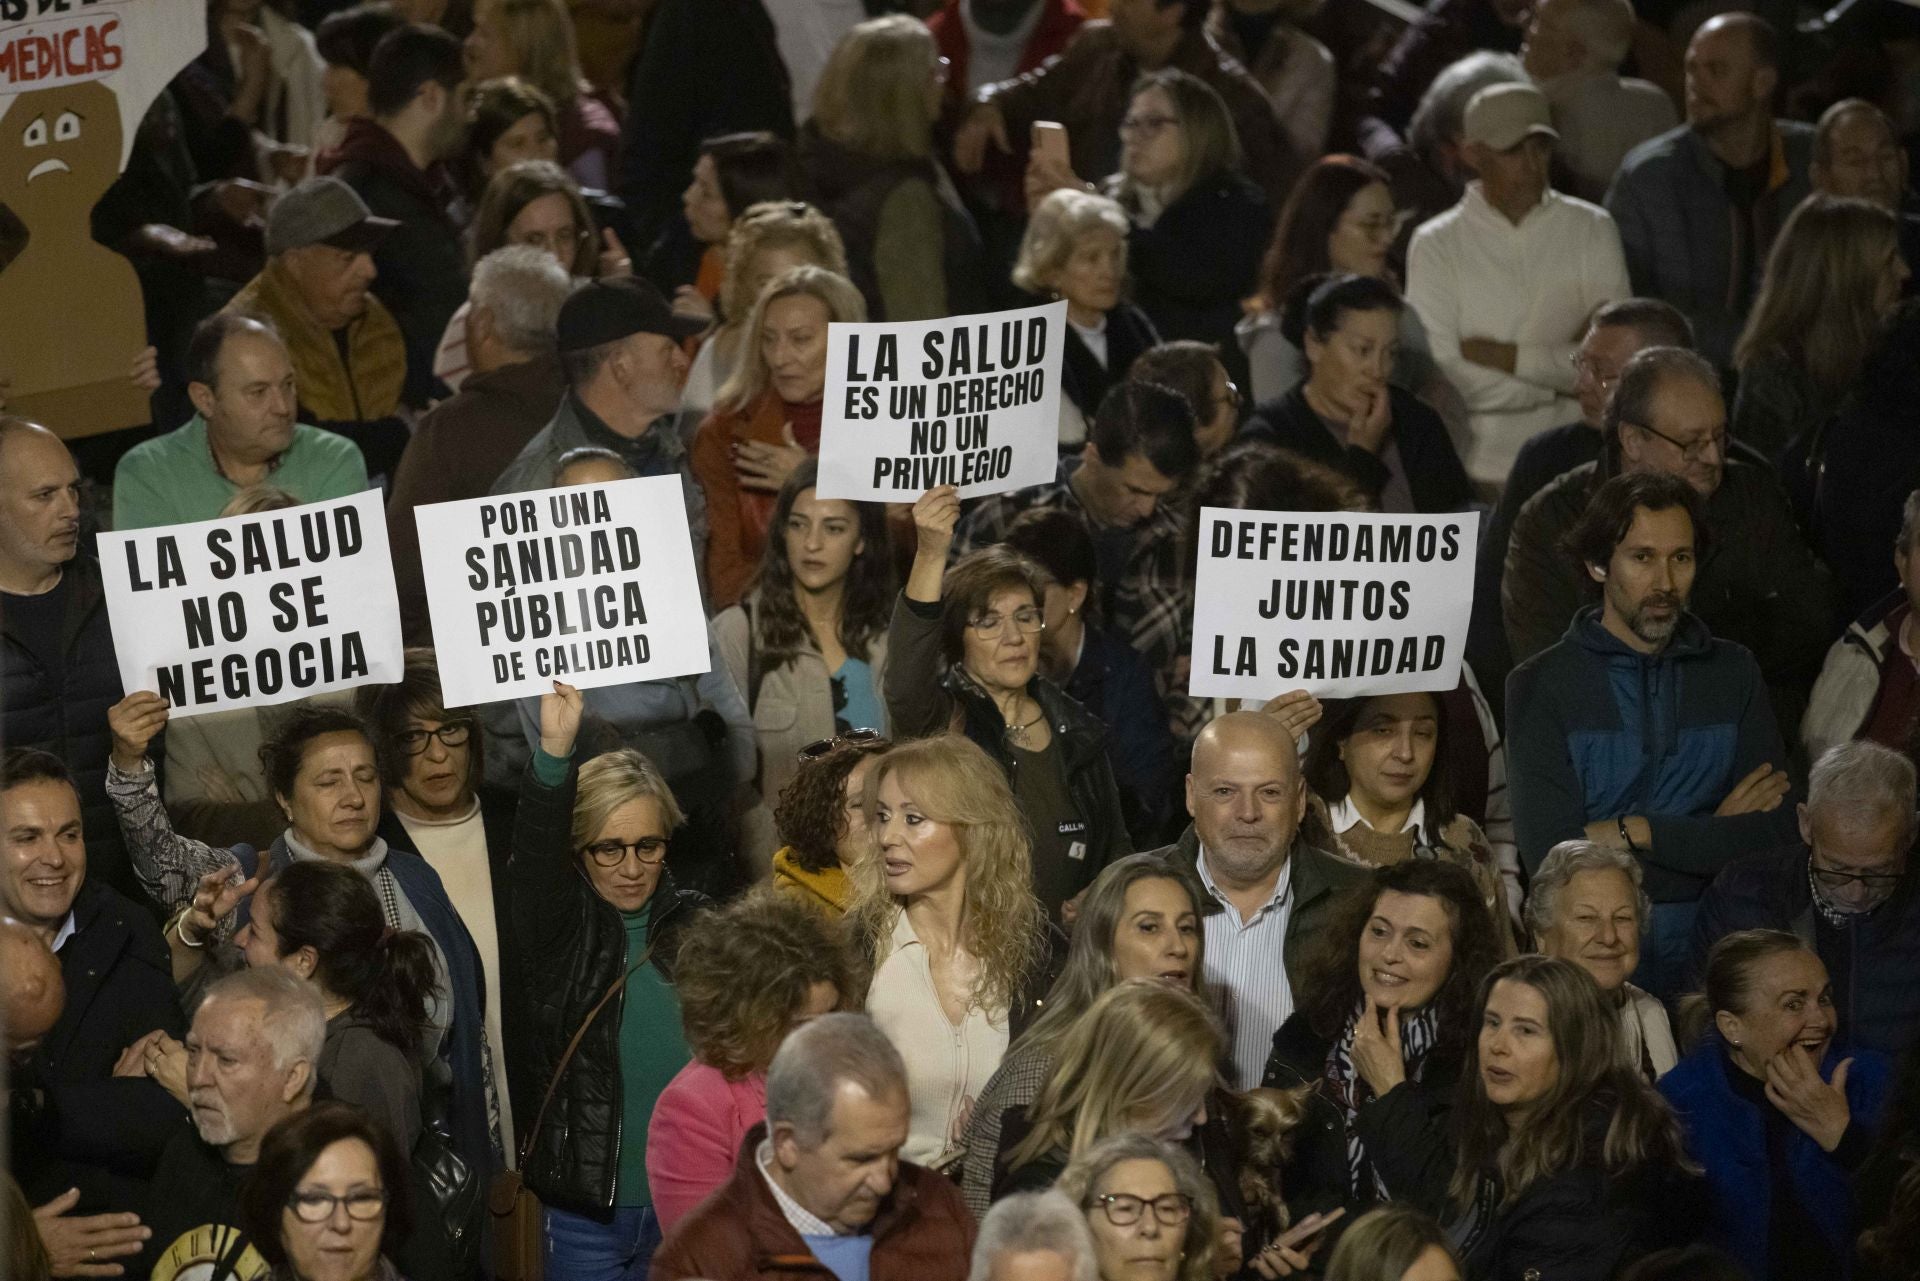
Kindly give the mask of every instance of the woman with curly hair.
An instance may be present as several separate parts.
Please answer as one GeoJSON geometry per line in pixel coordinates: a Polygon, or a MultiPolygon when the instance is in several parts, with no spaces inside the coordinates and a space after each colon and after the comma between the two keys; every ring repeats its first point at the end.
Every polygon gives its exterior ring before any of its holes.
{"type": "Polygon", "coordinates": [[[1027,827],[1001,771],[981,749],[958,735],[944,735],[898,746],[876,762],[867,782],[866,812],[879,849],[850,868],[855,896],[846,920],[872,976],[865,998],[868,1014],[899,1050],[906,1063],[913,1114],[903,1158],[927,1166],[947,1156],[965,1132],[973,1101],[997,1068],[1009,1043],[1012,1017],[1041,969],[1047,922],[1033,893],[1027,827]]]}
{"type": "Polygon", "coordinates": [[[1312,1086],[1316,1099],[1286,1175],[1294,1210],[1346,1205],[1350,1212],[1435,1189],[1445,1179],[1442,1130],[1471,1041],[1470,1013],[1481,979],[1502,957],[1495,921],[1470,873],[1449,862],[1411,860],[1376,869],[1369,885],[1347,899],[1308,952],[1293,985],[1298,1006],[1276,1033],[1263,1084],[1279,1088],[1312,1086]]]}
{"type": "Polygon", "coordinates": [[[1195,1161],[1179,1148],[1141,1133],[1123,1133],[1099,1142],[1069,1165],[1055,1185],[1083,1209],[1093,1236],[1101,1281],[1213,1281],[1221,1215],[1213,1188],[1195,1161]]]}
{"type": "Polygon", "coordinates": [[[785,1036],[795,1027],[819,1015],[850,1007],[858,990],[852,960],[842,936],[817,912],[767,886],[726,906],[701,912],[680,945],[676,982],[686,1040],[695,1057],[660,1094],[649,1123],[646,1151],[648,1178],[662,1232],[671,1232],[677,1222],[730,1177],[747,1131],[765,1118],[766,1071],[785,1036]]]}
{"type": "Polygon", "coordinates": [[[865,780],[874,760],[893,748],[891,741],[876,732],[858,730],[803,747],[790,781],[781,791],[774,815],[781,845],[772,858],[772,884],[835,919],[847,912],[852,892],[848,870],[873,847],[865,813],[865,780]]]}

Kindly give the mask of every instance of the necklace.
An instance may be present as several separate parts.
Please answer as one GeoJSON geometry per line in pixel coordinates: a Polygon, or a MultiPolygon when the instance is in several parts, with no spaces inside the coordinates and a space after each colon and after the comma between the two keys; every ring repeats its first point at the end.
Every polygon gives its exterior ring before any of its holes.
{"type": "Polygon", "coordinates": [[[1032,727],[1040,723],[1044,718],[1044,711],[1042,711],[1029,721],[1017,725],[1009,723],[1006,727],[1006,734],[1015,745],[1025,748],[1028,738],[1028,733],[1032,727]]]}

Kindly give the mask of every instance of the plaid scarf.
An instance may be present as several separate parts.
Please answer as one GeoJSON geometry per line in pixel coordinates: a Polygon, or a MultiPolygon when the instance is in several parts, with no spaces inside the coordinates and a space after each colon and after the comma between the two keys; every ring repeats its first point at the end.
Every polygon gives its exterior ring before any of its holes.
{"type": "MultiPolygon", "coordinates": [[[[1391,1194],[1368,1158],[1356,1126],[1359,1109],[1373,1095],[1353,1063],[1353,1048],[1358,1022],[1365,1012],[1364,1000],[1346,1022],[1342,1033],[1330,1049],[1325,1074],[1334,1102],[1341,1108],[1346,1138],[1350,1194],[1356,1198],[1391,1199],[1391,1194]]],[[[1403,1056],[1408,1080],[1421,1081],[1426,1060],[1437,1039],[1437,1011],[1432,1003],[1410,1016],[1403,1013],[1399,1022],[1403,1056]]]]}

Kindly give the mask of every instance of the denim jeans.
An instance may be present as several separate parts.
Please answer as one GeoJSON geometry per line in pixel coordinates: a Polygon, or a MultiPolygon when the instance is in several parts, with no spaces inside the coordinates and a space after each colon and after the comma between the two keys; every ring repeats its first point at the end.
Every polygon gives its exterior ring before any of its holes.
{"type": "Polygon", "coordinates": [[[1654,903],[1648,926],[1641,939],[1640,959],[1631,981],[1669,1006],[1687,990],[1693,929],[1698,907],[1698,901],[1654,903]]]}
{"type": "Polygon", "coordinates": [[[646,1281],[651,1257],[661,1241],[660,1223],[652,1207],[618,1208],[607,1221],[550,1207],[545,1210],[545,1275],[555,1281],[646,1281]]]}

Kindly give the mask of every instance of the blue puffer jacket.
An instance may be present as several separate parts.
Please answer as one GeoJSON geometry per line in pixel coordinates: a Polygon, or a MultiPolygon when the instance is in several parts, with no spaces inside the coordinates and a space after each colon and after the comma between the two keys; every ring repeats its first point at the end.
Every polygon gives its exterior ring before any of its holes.
{"type": "Polygon", "coordinates": [[[1770,812],[1716,818],[1714,811],[1740,779],[1762,762],[1784,767],[1787,759],[1760,670],[1748,649],[1713,637],[1697,617],[1684,613],[1670,642],[1658,653],[1643,655],[1616,639],[1600,622],[1600,606],[1577,613],[1563,640],[1519,666],[1508,679],[1509,779],[1519,853],[1529,873],[1535,872],[1555,842],[1582,837],[1586,823],[1636,815],[1648,818],[1654,846],[1642,855],[1648,893],[1655,902],[1694,902],[1720,868],[1742,853],[1783,845],[1795,837],[1792,797],[1770,812]]]}
{"type": "MultiPolygon", "coordinates": [[[[1766,1116],[1763,1109],[1737,1092],[1728,1075],[1741,1070],[1729,1062],[1717,1037],[1712,1037],[1658,1081],[1657,1088],[1673,1107],[1684,1129],[1689,1154],[1705,1171],[1714,1210],[1703,1239],[1733,1255],[1754,1278],[1768,1276],[1772,1181],[1769,1163],[1766,1116]]],[[[1839,1148],[1831,1155],[1797,1128],[1787,1139],[1787,1159],[1799,1201],[1836,1258],[1849,1261],[1853,1254],[1853,1169],[1871,1146],[1871,1129],[1879,1120],[1892,1078],[1891,1060],[1870,1051],[1855,1052],[1845,1088],[1853,1121],[1839,1148]]],[[[1837,1064],[1849,1055],[1835,1044],[1819,1067],[1822,1078],[1830,1080],[1837,1064]]]]}

